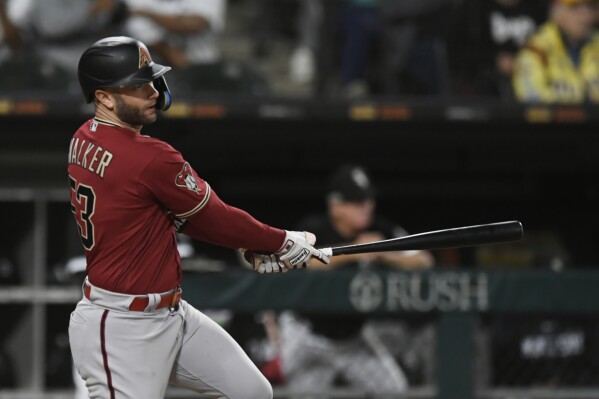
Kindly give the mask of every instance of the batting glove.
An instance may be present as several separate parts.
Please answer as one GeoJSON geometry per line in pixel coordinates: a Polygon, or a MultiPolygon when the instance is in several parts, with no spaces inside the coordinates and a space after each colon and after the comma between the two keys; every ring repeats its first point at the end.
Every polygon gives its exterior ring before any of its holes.
{"type": "Polygon", "coordinates": [[[244,259],[251,265],[254,270],[262,274],[267,273],[272,273],[287,272],[288,270],[283,263],[278,260],[277,255],[273,254],[260,254],[249,251],[241,250],[243,254],[244,259]]]}
{"type": "Polygon", "coordinates": [[[276,254],[278,259],[285,267],[290,269],[295,268],[307,268],[311,259],[315,258],[325,264],[329,263],[329,257],[319,250],[313,247],[316,241],[315,235],[309,232],[286,231],[286,235],[283,246],[276,254]]]}

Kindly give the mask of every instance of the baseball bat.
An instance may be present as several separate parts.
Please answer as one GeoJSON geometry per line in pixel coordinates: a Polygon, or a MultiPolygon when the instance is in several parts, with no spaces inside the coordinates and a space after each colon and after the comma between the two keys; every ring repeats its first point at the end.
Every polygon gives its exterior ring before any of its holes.
{"type": "Polygon", "coordinates": [[[348,254],[411,250],[431,250],[445,248],[455,248],[522,240],[523,234],[523,225],[518,221],[507,221],[495,223],[446,229],[415,234],[397,238],[359,244],[325,248],[319,249],[328,256],[332,256],[348,254]]]}

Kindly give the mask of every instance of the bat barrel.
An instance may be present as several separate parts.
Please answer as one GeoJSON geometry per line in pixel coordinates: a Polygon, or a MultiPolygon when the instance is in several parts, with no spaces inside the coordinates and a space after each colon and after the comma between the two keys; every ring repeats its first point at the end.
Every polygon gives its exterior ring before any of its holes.
{"type": "Polygon", "coordinates": [[[407,250],[432,250],[436,249],[465,247],[503,242],[516,241],[522,239],[523,235],[523,229],[522,224],[518,221],[509,221],[482,225],[469,226],[421,233],[399,238],[368,243],[331,248],[330,251],[331,255],[336,255],[362,253],[407,250]]]}

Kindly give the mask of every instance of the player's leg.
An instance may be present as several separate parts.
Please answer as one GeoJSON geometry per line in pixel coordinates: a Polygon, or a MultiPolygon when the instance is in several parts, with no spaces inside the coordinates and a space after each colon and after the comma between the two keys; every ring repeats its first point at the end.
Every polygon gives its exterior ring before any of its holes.
{"type": "Polygon", "coordinates": [[[141,312],[122,312],[101,308],[83,300],[72,314],[69,329],[69,335],[74,363],[79,373],[85,381],[91,399],[163,399],[179,343],[182,321],[180,316],[171,314],[168,310],[154,314],[145,314],[141,312]]]}
{"type": "Polygon", "coordinates": [[[83,379],[82,379],[74,365],[73,366],[73,380],[75,388],[75,392],[74,399],[88,399],[90,395],[83,379]]]}
{"type": "Polygon", "coordinates": [[[220,397],[232,399],[272,399],[273,394],[270,384],[237,343],[224,329],[205,315],[182,300],[179,311],[185,316],[182,345],[171,374],[171,383],[203,394],[209,397],[220,397]]]}

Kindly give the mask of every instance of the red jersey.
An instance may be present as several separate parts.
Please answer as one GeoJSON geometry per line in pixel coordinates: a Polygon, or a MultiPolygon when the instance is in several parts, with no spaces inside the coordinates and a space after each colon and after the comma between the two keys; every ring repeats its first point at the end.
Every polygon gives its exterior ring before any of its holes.
{"type": "MultiPolygon", "coordinates": [[[[199,177],[178,151],[162,141],[114,124],[96,119],[91,119],[82,125],[74,135],[70,145],[68,170],[71,194],[71,205],[86,254],[88,278],[92,284],[111,291],[129,294],[159,293],[174,289],[181,281],[181,269],[175,231],[175,222],[181,224],[200,213],[204,207],[218,210],[205,213],[209,216],[221,209],[238,211],[231,217],[250,221],[248,230],[266,234],[266,245],[263,241],[259,245],[274,250],[280,246],[284,232],[258,223],[248,215],[221,202],[206,182],[199,177]]],[[[223,241],[216,237],[211,242],[233,247],[239,243],[229,237],[223,241]]]]}

